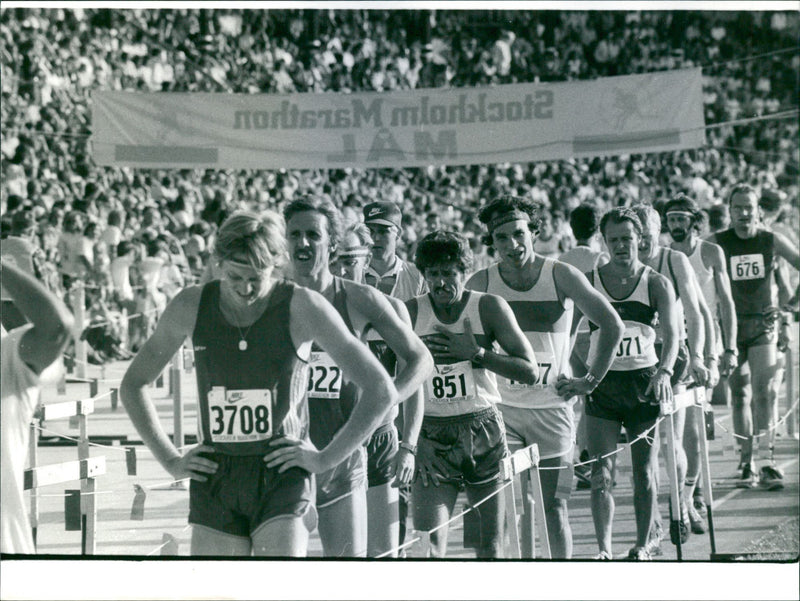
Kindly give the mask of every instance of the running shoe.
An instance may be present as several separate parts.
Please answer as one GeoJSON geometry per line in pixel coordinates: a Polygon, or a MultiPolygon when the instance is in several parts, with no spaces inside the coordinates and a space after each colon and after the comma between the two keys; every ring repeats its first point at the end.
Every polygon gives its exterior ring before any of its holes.
{"type": "Polygon", "coordinates": [[[607,561],[609,561],[613,559],[612,554],[607,551],[602,551],[593,557],[594,560],[607,561]]]}
{"type": "Polygon", "coordinates": [[[652,560],[652,555],[648,550],[646,546],[635,546],[630,549],[628,555],[628,559],[634,561],[648,561],[652,560]]]}
{"type": "Polygon", "coordinates": [[[761,468],[759,475],[760,477],[760,485],[768,490],[780,490],[784,488],[783,479],[783,475],[775,466],[766,465],[761,468]]]}
{"type": "Polygon", "coordinates": [[[661,548],[661,541],[663,537],[663,530],[660,522],[655,522],[650,532],[647,543],[644,548],[651,557],[661,556],[663,552],[661,548]]]}
{"type": "Polygon", "coordinates": [[[737,480],[736,485],[737,488],[751,488],[758,482],[758,477],[755,472],[752,464],[745,464],[742,468],[741,473],[741,477],[737,480]]]}
{"type": "Polygon", "coordinates": [[[707,510],[705,502],[703,498],[696,495],[693,499],[693,506],[699,515],[703,517],[707,514],[707,510]]]}
{"type": "Polygon", "coordinates": [[[704,534],[706,531],[706,527],[703,518],[693,505],[688,507],[688,515],[691,528],[691,532],[695,534],[704,534]]]}

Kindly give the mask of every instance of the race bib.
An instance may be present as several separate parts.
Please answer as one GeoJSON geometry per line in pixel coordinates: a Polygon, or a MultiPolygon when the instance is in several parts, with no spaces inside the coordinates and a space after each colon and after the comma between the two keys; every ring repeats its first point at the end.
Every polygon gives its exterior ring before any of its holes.
{"type": "Polygon", "coordinates": [[[535,357],[538,364],[540,377],[536,384],[530,385],[498,376],[498,379],[507,390],[541,390],[555,383],[550,381],[551,377],[555,380],[558,375],[553,372],[554,358],[552,353],[539,351],[535,351],[535,357]]]}
{"type": "Polygon", "coordinates": [[[312,352],[310,356],[309,363],[308,397],[315,399],[325,399],[338,400],[340,397],[341,381],[341,370],[335,364],[330,356],[324,352],[312,352]]]}
{"type": "Polygon", "coordinates": [[[426,400],[435,403],[445,403],[472,400],[478,397],[473,372],[470,361],[462,361],[448,365],[437,365],[435,374],[426,381],[426,400]]]}
{"type": "Polygon", "coordinates": [[[757,254],[741,255],[731,256],[730,260],[731,266],[731,279],[737,281],[759,279],[765,277],[765,267],[763,254],[759,253],[757,254]]]}
{"type": "Polygon", "coordinates": [[[643,356],[645,353],[645,338],[640,328],[636,326],[627,325],[624,335],[619,344],[615,356],[618,359],[643,356]]]}
{"type": "Polygon", "coordinates": [[[227,443],[235,443],[259,441],[266,440],[272,437],[271,391],[264,389],[238,390],[227,390],[223,387],[213,387],[208,396],[208,400],[210,416],[209,423],[212,442],[227,443]]]}

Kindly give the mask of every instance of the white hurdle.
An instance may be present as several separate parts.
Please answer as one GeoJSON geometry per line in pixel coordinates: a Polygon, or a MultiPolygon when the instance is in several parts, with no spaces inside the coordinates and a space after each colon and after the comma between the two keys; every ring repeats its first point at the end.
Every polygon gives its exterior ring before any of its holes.
{"type": "Polygon", "coordinates": [[[87,424],[89,415],[94,412],[94,399],[87,399],[41,406],[36,416],[46,421],[73,417],[77,416],[80,431],[78,447],[78,461],[74,461],[38,466],[36,452],[38,441],[38,434],[35,421],[31,423],[30,460],[30,468],[24,471],[24,489],[31,491],[30,505],[31,511],[30,522],[36,543],[38,527],[38,489],[45,486],[79,480],[81,484],[80,506],[81,510],[81,555],[95,555],[96,545],[97,509],[96,504],[96,477],[106,473],[105,456],[90,457],[87,424]]]}
{"type": "MultiPolygon", "coordinates": [[[[681,409],[695,406],[697,390],[701,390],[704,396],[702,389],[687,389],[682,385],[674,386],[672,402],[663,412],[667,418],[663,421],[666,425],[664,433],[667,450],[665,454],[666,468],[669,479],[671,504],[670,517],[670,522],[680,522],[681,516],[680,493],[677,471],[677,450],[675,444],[675,434],[672,416],[681,409]]],[[[677,560],[682,561],[682,546],[679,537],[676,546],[677,560]]],[[[705,458],[706,466],[708,461],[707,452],[705,458]]],[[[705,440],[705,431],[702,436],[705,440]]],[[[709,478],[706,482],[712,482],[709,478]]]]}
{"type": "Polygon", "coordinates": [[[523,511],[521,525],[526,535],[526,540],[530,541],[530,549],[526,549],[526,556],[529,552],[531,558],[536,558],[536,548],[534,532],[538,533],[539,543],[544,557],[550,560],[551,554],[545,517],[544,504],[539,473],[539,453],[537,444],[533,444],[525,448],[518,450],[500,462],[500,473],[502,481],[510,483],[505,495],[506,516],[510,540],[510,558],[522,558],[519,532],[517,524],[517,518],[514,477],[520,474],[523,496],[526,488],[522,479],[526,479],[532,496],[531,502],[533,506],[531,510],[523,511]]]}

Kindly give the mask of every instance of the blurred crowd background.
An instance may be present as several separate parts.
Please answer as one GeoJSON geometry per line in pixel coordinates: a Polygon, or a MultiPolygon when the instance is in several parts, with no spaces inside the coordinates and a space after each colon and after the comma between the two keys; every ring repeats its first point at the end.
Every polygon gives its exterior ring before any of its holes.
{"type": "Polygon", "coordinates": [[[643,200],[659,206],[679,191],[695,199],[707,215],[709,232],[727,227],[726,193],[734,184],[747,181],[769,196],[786,231],[798,230],[798,128],[800,12],[584,11],[303,10],[6,8],[0,10],[1,163],[0,224],[3,243],[18,237],[32,244],[35,274],[60,296],[78,283],[85,284],[88,315],[98,327],[89,330],[92,363],[129,356],[144,339],[169,298],[203,272],[219,224],[232,210],[276,208],[300,194],[328,195],[351,221],[359,219],[363,205],[376,200],[392,200],[404,210],[401,254],[412,254],[416,240],[434,228],[462,230],[471,240],[480,266],[491,260],[482,246],[475,209],[499,194],[511,193],[540,201],[549,217],[537,244],[558,254],[575,244],[567,219],[571,210],[585,202],[602,210],[643,200]],[[692,151],[547,162],[402,169],[300,171],[208,170],[142,170],[96,167],[90,155],[91,91],[97,89],[153,91],[266,93],[370,91],[574,80],[702,66],[707,145],[692,151]],[[122,310],[133,317],[129,334],[120,332],[122,310]]]}

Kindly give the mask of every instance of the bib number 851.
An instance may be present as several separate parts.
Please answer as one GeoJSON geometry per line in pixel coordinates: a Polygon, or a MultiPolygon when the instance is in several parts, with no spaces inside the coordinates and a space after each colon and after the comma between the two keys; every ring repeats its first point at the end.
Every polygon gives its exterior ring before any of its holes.
{"type": "Polygon", "coordinates": [[[440,399],[445,398],[449,399],[457,397],[465,397],[467,394],[467,386],[464,373],[457,376],[453,375],[435,376],[431,380],[433,393],[436,399],[440,399]]]}
{"type": "Polygon", "coordinates": [[[254,433],[263,434],[269,432],[269,409],[263,405],[258,405],[254,408],[248,405],[227,405],[223,407],[217,406],[211,406],[214,420],[212,435],[241,433],[246,435],[254,433]]]}

